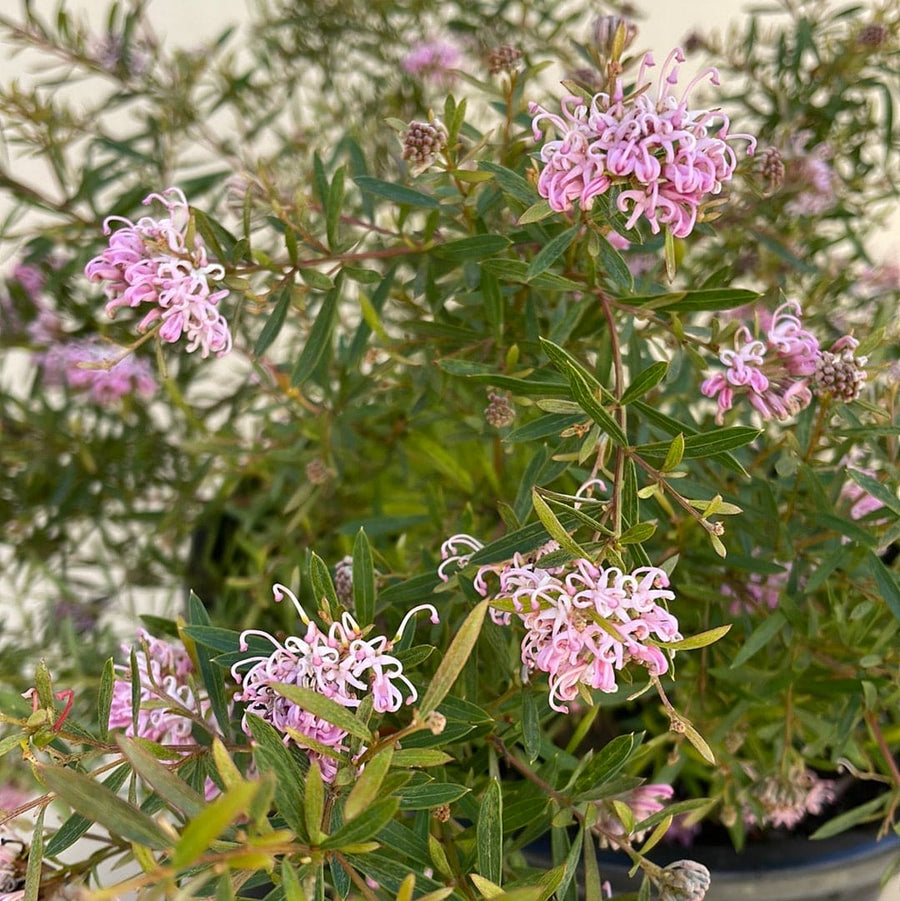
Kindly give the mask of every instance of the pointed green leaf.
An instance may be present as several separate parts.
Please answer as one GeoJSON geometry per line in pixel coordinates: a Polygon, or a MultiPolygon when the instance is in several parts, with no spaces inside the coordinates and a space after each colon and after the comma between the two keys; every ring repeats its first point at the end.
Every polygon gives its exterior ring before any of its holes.
{"type": "MultiPolygon", "coordinates": [[[[761,434],[761,430],[751,427],[737,426],[716,429],[705,433],[688,435],[684,439],[684,459],[694,459],[711,456],[749,444],[761,434]]],[[[638,453],[644,458],[664,458],[668,455],[672,442],[655,442],[637,447],[638,453]]]]}
{"type": "Polygon", "coordinates": [[[787,618],[779,611],[775,611],[766,617],[763,621],[748,637],[741,648],[735,656],[731,664],[732,669],[740,666],[748,660],[769,643],[784,627],[787,623],[787,618]]]}
{"type": "Polygon", "coordinates": [[[319,845],[323,850],[336,849],[349,845],[357,844],[375,836],[392,820],[400,804],[399,798],[388,798],[374,803],[352,820],[344,824],[335,832],[319,845]]]}
{"type": "Polygon", "coordinates": [[[900,587],[896,577],[873,552],[869,551],[867,555],[868,567],[884,600],[896,619],[900,621],[900,587]]]}
{"type": "Polygon", "coordinates": [[[100,823],[114,834],[156,850],[164,850],[170,846],[170,841],[153,819],[137,808],[120,798],[108,788],[87,776],[70,769],[62,767],[38,765],[38,773],[45,784],[74,810],[94,822],[100,823]]]}
{"type": "Polygon", "coordinates": [[[284,324],[291,301],[293,289],[292,285],[288,284],[282,288],[276,297],[274,306],[267,320],[260,333],[254,348],[254,356],[258,358],[262,356],[279,334],[284,324]]]}
{"type": "Polygon", "coordinates": [[[900,499],[883,484],[868,474],[849,467],[846,472],[864,491],[876,499],[893,512],[900,515],[900,499]]]}
{"type": "Polygon", "coordinates": [[[106,742],[109,732],[109,719],[114,689],[115,675],[113,658],[109,657],[105,663],[101,675],[98,693],[98,717],[99,735],[102,741],[106,742]]]}
{"type": "Polygon", "coordinates": [[[668,369],[668,363],[661,361],[653,364],[638,374],[629,385],[621,397],[621,404],[626,405],[639,398],[658,385],[666,376],[668,369]]]}
{"type": "Polygon", "coordinates": [[[419,713],[422,717],[435,710],[450,690],[471,654],[479,636],[488,605],[488,599],[477,604],[468,616],[455,636],[420,702],[419,713]]]}
{"type": "Polygon", "coordinates": [[[405,787],[401,790],[400,809],[405,810],[416,810],[429,809],[453,803],[458,800],[470,791],[467,787],[457,784],[437,782],[432,782],[427,784],[405,787]]]}
{"type": "Polygon", "coordinates": [[[345,175],[345,167],[341,166],[335,173],[329,188],[326,204],[326,233],[328,246],[333,249],[336,247],[338,230],[344,197],[345,175]]]}
{"type": "Polygon", "coordinates": [[[592,756],[577,777],[572,790],[574,795],[591,790],[615,777],[637,751],[641,744],[643,733],[631,733],[617,736],[592,756]]]}
{"type": "Polygon", "coordinates": [[[317,844],[323,835],[322,828],[325,800],[325,790],[320,768],[317,759],[311,759],[310,768],[306,779],[304,795],[304,813],[306,820],[307,831],[313,843],[317,844]]]}
{"type": "Polygon", "coordinates": [[[376,800],[385,776],[391,765],[394,751],[393,745],[387,745],[369,760],[350,792],[344,806],[344,815],[345,821],[353,820],[376,800]]]}
{"type": "Polygon", "coordinates": [[[496,779],[492,779],[483,795],[476,825],[477,864],[479,873],[497,885],[501,885],[503,850],[502,809],[502,793],[500,784],[496,779]]]}
{"type": "Polygon", "coordinates": [[[236,786],[206,805],[202,812],[191,820],[186,826],[175,847],[172,858],[172,866],[179,868],[186,866],[208,851],[211,843],[222,834],[231,823],[248,809],[259,786],[257,782],[245,782],[236,786]]]}
{"type": "Polygon", "coordinates": [[[526,276],[527,280],[530,281],[545,271],[565,252],[578,236],[581,230],[580,224],[570,228],[559,234],[548,242],[544,246],[529,264],[526,276]]]}
{"type": "Polygon", "coordinates": [[[437,209],[440,205],[436,198],[406,187],[369,176],[355,176],[354,181],[361,190],[389,200],[400,205],[428,209],[437,209]]]}
{"type": "Polygon", "coordinates": [[[201,813],[206,806],[203,797],[137,742],[122,735],[117,735],[116,740],[122,752],[145,782],[165,801],[189,817],[194,817],[201,813]]]}
{"type": "Polygon", "coordinates": [[[634,278],[625,260],[619,252],[605,237],[601,237],[597,243],[597,256],[604,272],[616,286],[627,294],[631,294],[634,290],[634,278]]]}
{"type": "Polygon", "coordinates": [[[291,684],[285,684],[273,683],[271,687],[279,694],[311,713],[340,728],[367,743],[372,743],[374,739],[368,729],[348,708],[341,705],[335,701],[315,691],[291,684]]]}
{"type": "Polygon", "coordinates": [[[464,262],[465,261],[478,261],[494,256],[507,248],[511,243],[510,239],[503,235],[493,234],[482,234],[447,242],[438,246],[433,250],[434,255],[442,259],[464,262]]]}
{"type": "Polygon", "coordinates": [[[285,901],[308,901],[301,882],[296,872],[289,862],[287,856],[282,860],[281,876],[282,878],[281,887],[284,893],[285,901]]]}
{"type": "Polygon", "coordinates": [[[375,610],[375,601],[376,595],[374,565],[372,551],[365,531],[361,528],[357,534],[353,549],[353,561],[352,566],[354,609],[358,623],[363,627],[373,622],[375,610]]]}
{"type": "Polygon", "coordinates": [[[339,273],[335,281],[335,287],[325,295],[320,309],[311,329],[306,343],[293,368],[290,383],[292,387],[299,387],[311,376],[329,348],[335,323],[343,273],[339,273]]]}
{"type": "Polygon", "coordinates": [[[310,554],[309,568],[312,591],[317,604],[334,618],[341,605],[340,604],[329,569],[320,556],[314,552],[310,554]]]}
{"type": "Polygon", "coordinates": [[[730,631],[733,624],[730,623],[699,633],[679,641],[669,642],[651,642],[657,646],[675,650],[693,650],[705,647],[717,641],[730,631]]]}
{"type": "MultiPolygon", "coordinates": [[[[43,823],[46,806],[41,806],[36,821],[28,854],[23,901],[38,901],[40,889],[44,851],[43,823]]],[[[14,894],[6,897],[14,897],[14,894]]]]}
{"type": "MultiPolygon", "coordinates": [[[[198,664],[202,681],[210,701],[210,706],[220,732],[228,741],[232,737],[232,731],[228,703],[225,692],[224,671],[220,666],[212,663],[211,656],[207,648],[195,645],[192,650],[198,664]]],[[[191,591],[189,598],[189,618],[191,623],[198,626],[210,626],[209,616],[201,600],[191,591]]]]}
{"type": "Polygon", "coordinates": [[[551,537],[559,544],[561,549],[580,559],[585,559],[590,556],[568,533],[547,503],[541,496],[537,487],[532,489],[532,501],[535,512],[551,537]]]}
{"type": "Polygon", "coordinates": [[[540,712],[537,694],[525,687],[522,693],[522,720],[523,742],[530,763],[534,763],[539,754],[540,750],[542,735],[540,727],[540,712]]]}

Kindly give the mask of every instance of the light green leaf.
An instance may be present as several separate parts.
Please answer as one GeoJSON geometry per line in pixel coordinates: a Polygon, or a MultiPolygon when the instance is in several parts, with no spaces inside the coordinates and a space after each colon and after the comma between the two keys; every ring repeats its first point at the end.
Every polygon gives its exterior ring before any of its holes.
{"type": "Polygon", "coordinates": [[[532,501],[534,509],[539,519],[553,539],[559,544],[561,549],[571,554],[576,558],[585,559],[589,557],[588,552],[579,545],[562,525],[550,507],[541,496],[538,487],[533,487],[532,492],[532,501]]]}
{"type": "Polygon", "coordinates": [[[36,821],[31,843],[29,848],[23,901],[38,901],[44,855],[44,846],[43,825],[46,806],[41,806],[36,821]]]}
{"type": "Polygon", "coordinates": [[[389,744],[383,748],[372,758],[366,763],[365,767],[353,786],[344,805],[344,817],[346,821],[352,820],[372,804],[377,798],[385,776],[390,768],[394,752],[393,744],[389,744]]]}
{"type": "Polygon", "coordinates": [[[477,866],[481,875],[498,885],[502,884],[503,835],[502,828],[502,793],[500,784],[496,779],[492,779],[483,795],[476,825],[477,866]]]}
{"type": "Polygon", "coordinates": [[[393,818],[400,805],[399,798],[388,798],[374,803],[368,807],[352,820],[342,825],[336,832],[320,843],[320,847],[324,850],[341,848],[347,846],[361,843],[377,835],[393,818]]]}

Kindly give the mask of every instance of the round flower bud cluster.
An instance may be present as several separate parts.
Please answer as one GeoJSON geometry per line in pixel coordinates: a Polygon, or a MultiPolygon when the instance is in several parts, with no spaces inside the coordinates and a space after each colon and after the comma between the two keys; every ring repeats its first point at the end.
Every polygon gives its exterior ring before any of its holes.
{"type": "Polygon", "coordinates": [[[509,399],[506,395],[493,392],[488,393],[489,405],[485,408],[484,413],[486,421],[493,427],[498,429],[510,426],[515,420],[516,416],[516,412],[509,399]]]}
{"type": "Polygon", "coordinates": [[[785,171],[785,167],[782,154],[776,147],[769,147],[761,154],[760,165],[760,172],[763,178],[767,181],[769,192],[773,192],[781,187],[784,181],[785,171]]]}
{"type": "Polygon", "coordinates": [[[511,73],[517,70],[523,57],[523,52],[519,49],[510,45],[501,45],[491,49],[488,55],[488,66],[490,75],[495,75],[505,72],[511,73]]]}
{"type": "Polygon", "coordinates": [[[351,606],[353,602],[353,560],[351,556],[345,556],[334,566],[334,581],[335,591],[340,602],[346,606],[351,606]]]}
{"type": "Polygon", "coordinates": [[[446,148],[448,136],[447,130],[440,120],[435,119],[431,122],[410,121],[403,139],[403,145],[402,158],[411,164],[410,170],[413,175],[417,175],[429,168],[436,160],[442,151],[446,148]]]}
{"type": "Polygon", "coordinates": [[[866,47],[878,48],[884,45],[887,41],[890,35],[888,27],[879,23],[870,23],[863,28],[860,32],[857,39],[859,44],[866,47]]]}
{"type": "Polygon", "coordinates": [[[748,141],[751,154],[757,143],[751,135],[728,134],[729,119],[719,111],[689,109],[687,100],[693,87],[705,78],[718,85],[718,72],[709,68],[694,78],[680,95],[675,95],[679,64],[685,60],[680,48],[674,49],[662,67],[655,98],[644,74],[654,63],[651,54],[646,54],[637,77],[638,90],[626,97],[619,77],[611,94],[600,92],[588,103],[578,96],[564,97],[560,116],[532,102],[529,107],[535,141],[541,141],[544,121],[556,129],[559,138],[544,143],[540,155],[544,165],[538,180],[538,191],[556,212],[571,211],[577,202],[582,209],[590,209],[595,198],[615,185],[623,188],[615,201],[618,210],[629,215],[625,227],[632,228],[643,215],[655,235],[664,227],[675,237],[687,237],[695,227],[705,195],[717,195],[736,170],[737,158],[729,142],[737,138],[748,141]]]}
{"type": "Polygon", "coordinates": [[[221,265],[209,262],[205,246],[199,235],[189,239],[190,211],[183,192],[177,188],[169,188],[161,194],[151,194],[143,201],[145,205],[157,200],[165,206],[168,215],[160,219],[142,217],[135,223],[118,216],[107,217],[104,224],[104,234],[111,234],[108,247],[86,265],[85,274],[92,281],[104,283],[107,297],[106,312],[112,318],[118,308],[127,306],[149,310],[137,326],[142,332],[159,323],[159,338],[173,344],[184,335],[188,341],[187,352],[199,349],[204,359],[212,352],[221,357],[232,349],[232,339],[227,322],[217,308],[218,302],[229,294],[227,290],[212,291],[210,282],[222,279],[226,273],[221,265]],[[113,232],[110,225],[119,221],[125,225],[113,232]]]}
{"type": "Polygon", "coordinates": [[[305,467],[305,474],[308,481],[313,485],[321,485],[326,483],[330,480],[332,473],[327,464],[323,459],[316,457],[308,462],[305,467]]]}
{"type": "MultiPolygon", "coordinates": [[[[574,700],[582,689],[597,689],[607,693],[617,691],[616,673],[633,661],[645,667],[651,675],[661,675],[669,670],[669,658],[654,641],[672,642],[681,640],[677,620],[661,604],[674,599],[666,572],[656,567],[640,567],[629,574],[616,568],[603,568],[586,559],[573,559],[560,566],[544,568],[538,564],[543,556],[559,548],[552,542],[529,557],[517,553],[511,560],[479,567],[473,584],[478,593],[491,599],[491,619],[499,625],[509,625],[514,615],[527,630],[521,644],[521,659],[526,673],[543,672],[549,675],[549,704],[555,711],[568,712],[567,702],[574,700]]],[[[446,581],[451,563],[463,568],[482,544],[469,535],[456,535],[444,542],[438,575],[446,581]]]]}
{"type": "Polygon", "coordinates": [[[707,867],[698,862],[690,860],[680,860],[669,864],[663,869],[659,879],[659,901],[703,901],[710,887],[711,881],[711,876],[707,867]]]}
{"type": "Polygon", "coordinates": [[[863,368],[867,362],[867,357],[853,355],[858,342],[850,336],[844,336],[833,347],[831,351],[822,351],[817,361],[815,376],[817,392],[826,393],[839,400],[849,402],[856,400],[859,396],[868,374],[863,368]]]}

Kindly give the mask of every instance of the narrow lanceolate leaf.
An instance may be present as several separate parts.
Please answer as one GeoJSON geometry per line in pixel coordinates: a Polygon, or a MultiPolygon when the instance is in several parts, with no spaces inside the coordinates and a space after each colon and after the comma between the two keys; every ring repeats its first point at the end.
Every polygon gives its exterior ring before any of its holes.
{"type": "Polygon", "coordinates": [[[634,291],[634,281],[633,276],[626,262],[619,252],[604,237],[597,242],[597,255],[600,263],[607,276],[621,289],[628,295],[634,291]]]}
{"type": "Polygon", "coordinates": [[[279,334],[285,321],[292,297],[292,285],[286,285],[277,295],[274,306],[268,318],[259,335],[254,348],[254,356],[258,358],[263,355],[279,334]]]}
{"type": "Polygon", "coordinates": [[[873,817],[881,811],[885,803],[882,797],[869,800],[863,804],[846,811],[829,820],[816,830],[809,838],[815,840],[824,839],[840,833],[856,825],[873,817]]]}
{"type": "Polygon", "coordinates": [[[338,228],[344,196],[345,174],[345,167],[341,166],[335,173],[328,191],[326,210],[326,235],[329,248],[334,249],[337,243],[338,228]]]}
{"type": "Polygon", "coordinates": [[[291,684],[279,684],[273,683],[272,687],[276,692],[299,706],[305,710],[337,726],[352,735],[368,743],[373,741],[371,733],[365,725],[347,708],[315,691],[291,684]]]}
{"type": "MultiPolygon", "coordinates": [[[[737,448],[749,444],[761,434],[761,430],[751,427],[737,426],[717,429],[706,433],[689,435],[684,438],[683,456],[688,460],[710,456],[737,448]]],[[[665,458],[671,447],[671,442],[654,442],[637,448],[638,453],[643,457],[654,458],[652,457],[665,458]]]]}
{"type": "Polygon", "coordinates": [[[624,405],[638,399],[660,383],[668,372],[668,363],[660,361],[653,364],[638,374],[628,386],[621,398],[621,403],[624,405]]]}
{"type": "Polygon", "coordinates": [[[341,288],[342,276],[338,273],[334,288],[326,294],[302,352],[296,362],[292,371],[290,383],[293,388],[303,384],[312,374],[330,346],[341,288]]]}
{"type": "Polygon", "coordinates": [[[643,733],[631,733],[618,736],[609,742],[591,758],[576,779],[572,791],[576,796],[593,789],[614,778],[637,751],[641,744],[643,733]]]}
{"type": "Polygon", "coordinates": [[[584,873],[585,884],[584,889],[585,901],[603,901],[605,893],[603,891],[601,879],[591,832],[588,830],[584,832],[583,845],[584,873]]]}
{"type": "Polygon", "coordinates": [[[373,622],[375,610],[375,577],[372,550],[364,530],[360,529],[355,540],[353,550],[352,576],[354,607],[356,618],[360,626],[364,627],[373,622]]]}
{"type": "Polygon", "coordinates": [[[781,630],[787,623],[787,619],[779,610],[770,615],[750,634],[730,665],[732,669],[739,667],[769,643],[781,630]]]}
{"type": "Polygon", "coordinates": [[[900,621],[900,586],[896,577],[871,550],[867,555],[868,568],[876,582],[879,592],[896,619],[900,621]]]}
{"type": "Polygon", "coordinates": [[[429,209],[437,209],[440,203],[433,197],[409,188],[369,176],[357,176],[354,180],[359,188],[366,192],[384,198],[401,205],[429,209]]]}
{"type": "Polygon", "coordinates": [[[391,763],[394,751],[393,745],[387,745],[366,763],[365,767],[350,792],[344,806],[344,815],[345,821],[351,820],[360,814],[376,800],[380,789],[391,763]]]}
{"type": "Polygon", "coordinates": [[[540,715],[536,693],[525,689],[522,695],[522,720],[523,742],[530,763],[534,763],[539,754],[541,741],[540,720],[540,715]]]}
{"type": "MultiPolygon", "coordinates": [[[[232,730],[224,683],[224,674],[222,668],[212,663],[211,655],[206,647],[194,645],[193,651],[198,663],[202,681],[210,701],[210,705],[221,734],[227,739],[231,738],[232,730]]],[[[189,616],[191,624],[210,627],[211,622],[205,606],[192,590],[189,597],[189,616]]]]}
{"type": "Polygon", "coordinates": [[[400,803],[398,798],[392,797],[374,803],[353,820],[344,824],[330,836],[320,843],[320,847],[325,850],[358,844],[374,837],[392,820],[399,807],[400,803]]]}
{"type": "Polygon", "coordinates": [[[506,249],[511,243],[510,239],[502,235],[482,234],[448,242],[435,248],[433,252],[435,256],[445,259],[457,261],[479,261],[495,255],[506,249]]]}
{"type": "Polygon", "coordinates": [[[488,605],[488,599],[477,604],[467,617],[451,643],[435,674],[432,678],[419,706],[420,716],[424,716],[435,710],[447,694],[469,658],[479,636],[488,605]]]}
{"type": "Polygon", "coordinates": [[[586,559],[590,555],[573,539],[562,525],[547,503],[541,496],[536,486],[532,491],[532,501],[535,512],[551,537],[559,544],[561,549],[570,553],[577,558],[586,559]]]}
{"type": "Polygon", "coordinates": [[[43,830],[43,824],[46,807],[42,806],[40,810],[36,821],[31,844],[29,849],[23,901],[38,901],[44,853],[43,830]]]}
{"type": "Polygon", "coordinates": [[[529,281],[545,271],[568,249],[580,232],[581,226],[577,225],[561,233],[549,241],[539,252],[529,264],[526,276],[529,281]]]}
{"type": "Polygon", "coordinates": [[[114,688],[115,675],[113,658],[109,657],[105,662],[101,676],[98,695],[98,716],[99,734],[102,741],[107,741],[109,730],[109,719],[114,688]]]}
{"type": "Polygon", "coordinates": [[[90,820],[101,824],[114,834],[155,850],[164,850],[172,843],[152,818],[89,777],[68,768],[38,765],[39,775],[45,784],[74,810],[90,820]]]}
{"type": "Polygon", "coordinates": [[[847,473],[861,488],[893,512],[900,515],[900,499],[881,482],[867,474],[856,469],[848,468],[847,473]]]}
{"type": "Polygon", "coordinates": [[[117,735],[116,740],[123,754],[143,780],[165,801],[189,817],[197,816],[205,809],[205,803],[203,797],[137,742],[122,735],[117,735]]]}
{"type": "Polygon", "coordinates": [[[729,623],[694,635],[679,641],[669,642],[652,642],[658,646],[674,650],[693,650],[705,647],[717,641],[726,635],[733,625],[729,623]]]}
{"type": "Polygon", "coordinates": [[[173,867],[183,867],[191,863],[207,851],[212,841],[219,837],[234,820],[248,809],[259,786],[257,782],[246,782],[228,791],[206,806],[202,813],[192,819],[185,828],[175,847],[172,859],[173,867]]]}
{"type": "Polygon", "coordinates": [[[332,617],[336,617],[340,605],[329,569],[320,556],[313,552],[310,556],[309,568],[312,591],[318,604],[328,609],[332,617]]]}
{"type": "Polygon", "coordinates": [[[476,838],[478,869],[481,875],[497,885],[501,885],[502,873],[502,793],[500,785],[496,779],[492,779],[483,796],[476,826],[476,838]]]}
{"type": "Polygon", "coordinates": [[[573,357],[561,347],[546,339],[540,338],[542,348],[556,368],[566,377],[574,398],[585,412],[607,433],[614,442],[622,446],[628,445],[627,438],[623,430],[602,405],[603,398],[613,399],[607,390],[573,357]]]}
{"type": "Polygon", "coordinates": [[[308,834],[315,845],[324,835],[322,831],[322,820],[324,812],[325,796],[325,790],[320,768],[317,759],[312,759],[306,781],[304,795],[304,812],[308,834]]]}

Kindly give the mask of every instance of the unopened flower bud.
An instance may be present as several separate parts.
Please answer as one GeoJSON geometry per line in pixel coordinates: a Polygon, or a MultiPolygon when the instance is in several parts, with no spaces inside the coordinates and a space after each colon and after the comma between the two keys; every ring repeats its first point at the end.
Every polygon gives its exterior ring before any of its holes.
{"type": "Polygon", "coordinates": [[[680,860],[670,864],[663,869],[659,885],[660,890],[659,901],[703,901],[710,886],[710,872],[703,864],[690,860],[680,860]]]}
{"type": "Polygon", "coordinates": [[[509,399],[506,395],[490,392],[488,396],[490,402],[484,413],[486,421],[492,426],[496,428],[506,428],[514,422],[516,415],[515,409],[510,403],[509,399]]]}
{"type": "Polygon", "coordinates": [[[848,335],[836,342],[831,351],[822,351],[817,358],[815,376],[817,393],[827,393],[836,399],[845,402],[851,402],[858,398],[867,377],[864,367],[868,359],[864,356],[856,357],[853,352],[858,343],[848,335]]]}
{"type": "Polygon", "coordinates": [[[411,121],[403,138],[403,145],[402,158],[411,163],[410,171],[414,175],[420,174],[432,165],[447,145],[448,133],[441,120],[434,119],[430,122],[411,121]]]}
{"type": "Polygon", "coordinates": [[[337,563],[334,568],[334,583],[335,591],[340,602],[346,606],[351,606],[353,601],[353,559],[349,556],[345,556],[342,560],[337,563]]]}
{"type": "Polygon", "coordinates": [[[872,48],[880,48],[888,39],[890,34],[887,26],[877,23],[870,23],[863,28],[859,34],[857,40],[860,45],[872,48]]]}
{"type": "Polygon", "coordinates": [[[314,485],[320,485],[324,484],[330,480],[332,474],[325,461],[320,458],[314,458],[307,463],[305,469],[306,477],[309,482],[314,485]]]}
{"type": "Polygon", "coordinates": [[[450,806],[446,804],[433,808],[432,814],[434,818],[440,822],[445,822],[449,821],[451,814],[450,806]]]}
{"type": "Polygon", "coordinates": [[[442,733],[446,726],[446,718],[443,714],[433,711],[425,717],[425,725],[434,735],[438,735],[442,733]]]}
{"type": "Polygon", "coordinates": [[[762,176],[768,183],[768,188],[770,192],[777,190],[783,185],[785,173],[785,168],[782,155],[778,149],[774,147],[769,147],[760,155],[760,171],[762,176]]]}
{"type": "Polygon", "coordinates": [[[617,15],[598,16],[593,25],[593,38],[598,50],[606,57],[618,56],[631,45],[637,35],[637,26],[632,22],[617,15]],[[616,35],[621,25],[624,30],[624,41],[617,54],[615,50],[616,35]]]}
{"type": "Polygon", "coordinates": [[[489,53],[487,61],[490,74],[495,75],[505,72],[512,73],[518,68],[523,56],[523,52],[518,48],[510,45],[502,45],[492,48],[489,53]]]}

